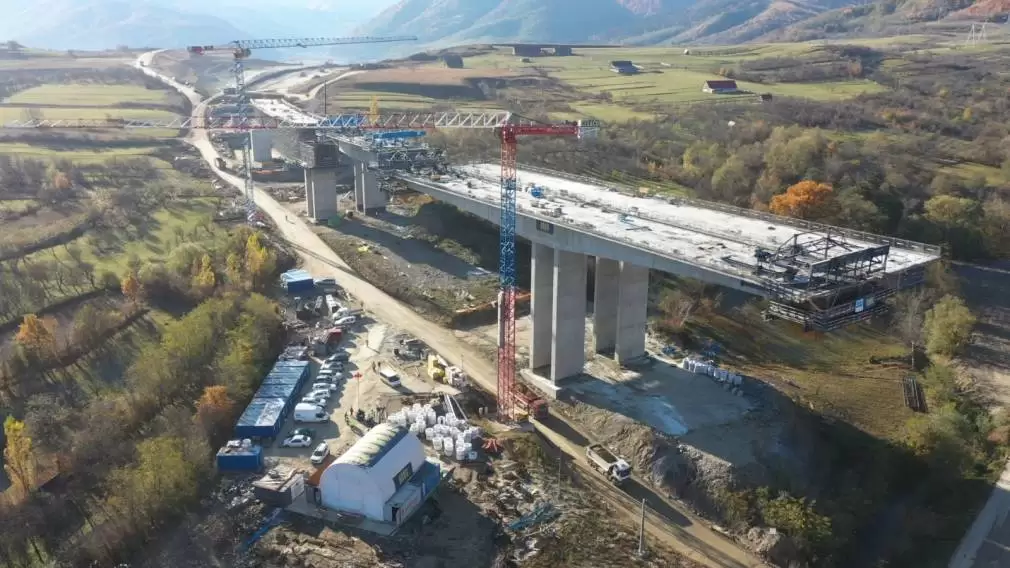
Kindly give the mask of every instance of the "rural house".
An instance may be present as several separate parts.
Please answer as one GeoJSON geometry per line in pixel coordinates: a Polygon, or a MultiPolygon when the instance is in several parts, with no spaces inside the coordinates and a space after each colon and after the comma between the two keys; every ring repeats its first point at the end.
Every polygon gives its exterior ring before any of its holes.
{"type": "Polygon", "coordinates": [[[702,91],[711,94],[720,94],[737,93],[739,90],[736,81],[732,80],[711,80],[706,81],[702,91]]]}
{"type": "Polygon", "coordinates": [[[610,62],[610,66],[611,70],[620,74],[633,74],[638,73],[639,69],[631,60],[616,60],[610,62]]]}

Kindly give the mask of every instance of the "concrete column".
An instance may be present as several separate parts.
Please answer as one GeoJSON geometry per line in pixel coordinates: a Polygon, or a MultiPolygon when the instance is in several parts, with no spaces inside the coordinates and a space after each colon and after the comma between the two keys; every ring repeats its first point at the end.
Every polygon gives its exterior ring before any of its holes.
{"type": "Polygon", "coordinates": [[[533,243],[532,249],[531,292],[530,319],[531,323],[530,338],[530,368],[535,370],[551,364],[553,336],[554,257],[555,250],[548,246],[533,243]]]}
{"type": "Polygon", "coordinates": [[[336,168],[312,168],[305,170],[312,184],[307,184],[307,215],[314,220],[325,220],[337,214],[336,184],[337,174],[336,168]]]}
{"type": "Polygon", "coordinates": [[[304,183],[306,199],[306,210],[308,215],[311,215],[315,208],[312,171],[309,167],[303,170],[304,176],[304,183]]]}
{"type": "Polygon", "coordinates": [[[551,361],[551,380],[555,382],[581,373],[585,363],[585,324],[587,271],[585,254],[555,250],[553,266],[554,270],[553,309],[553,345],[551,361]]]}
{"type": "Polygon", "coordinates": [[[359,161],[353,161],[354,187],[354,198],[355,208],[360,211],[363,211],[363,201],[364,203],[362,188],[363,190],[363,178],[362,174],[364,170],[364,164],[359,161]]]}
{"type": "Polygon", "coordinates": [[[595,271],[594,296],[594,327],[595,349],[597,353],[612,353],[616,345],[617,331],[618,300],[620,276],[620,262],[612,259],[597,257],[595,271]]]}
{"type": "Polygon", "coordinates": [[[368,212],[386,208],[386,199],[384,194],[379,188],[377,177],[375,172],[369,169],[362,164],[362,210],[368,212]]]}
{"type": "Polygon", "coordinates": [[[645,338],[647,314],[649,272],[647,268],[621,261],[617,322],[617,335],[615,351],[615,358],[619,363],[645,355],[645,338]]]}

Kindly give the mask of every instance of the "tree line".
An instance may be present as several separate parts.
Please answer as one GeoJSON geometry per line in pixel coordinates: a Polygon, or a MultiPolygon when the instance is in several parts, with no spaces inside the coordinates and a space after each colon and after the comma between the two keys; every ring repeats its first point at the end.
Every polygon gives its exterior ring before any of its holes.
{"type": "MultiPolygon", "coordinates": [[[[273,302],[258,293],[270,287],[278,261],[276,253],[262,243],[260,234],[243,227],[220,246],[195,256],[193,249],[170,258],[156,270],[165,270],[172,292],[198,304],[188,314],[167,326],[159,340],[144,347],[123,374],[123,382],[91,397],[73,389],[51,390],[13,401],[23,410],[5,423],[5,463],[20,498],[0,504],[0,563],[10,566],[28,566],[45,561],[68,566],[108,565],[126,560],[163,526],[194,503],[212,472],[211,451],[226,439],[242,404],[250,398],[263,372],[284,344],[281,312],[273,302]],[[65,487],[52,494],[35,488],[57,471],[65,487]]],[[[24,318],[16,337],[18,356],[29,369],[39,372],[57,351],[52,322],[30,314],[24,318]]],[[[130,310],[161,300],[164,283],[142,278],[146,264],[136,263],[118,280],[130,310]]],[[[65,343],[88,342],[99,328],[112,323],[113,314],[80,310],[70,333],[65,343]]]]}

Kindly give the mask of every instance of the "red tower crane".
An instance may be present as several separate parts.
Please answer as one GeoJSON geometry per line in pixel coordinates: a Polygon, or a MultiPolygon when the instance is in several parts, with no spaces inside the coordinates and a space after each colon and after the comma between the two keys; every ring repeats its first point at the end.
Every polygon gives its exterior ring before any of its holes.
{"type": "Polygon", "coordinates": [[[515,409],[516,347],[515,343],[516,281],[517,266],[516,241],[517,146],[519,137],[532,136],[574,136],[578,138],[595,137],[600,126],[599,122],[594,120],[582,120],[563,124],[531,124],[511,123],[499,127],[501,172],[500,241],[499,273],[500,277],[500,288],[498,298],[499,314],[497,376],[498,410],[499,418],[515,419],[515,409]]]}

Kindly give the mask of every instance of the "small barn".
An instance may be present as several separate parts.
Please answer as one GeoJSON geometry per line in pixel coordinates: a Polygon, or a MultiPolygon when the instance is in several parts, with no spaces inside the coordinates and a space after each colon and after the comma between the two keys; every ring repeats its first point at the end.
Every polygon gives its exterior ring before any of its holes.
{"type": "Polygon", "coordinates": [[[326,508],[361,515],[374,521],[400,524],[416,511],[440,481],[440,469],[437,464],[427,461],[420,440],[406,429],[386,423],[372,428],[347,451],[327,466],[319,478],[319,503],[326,508]]]}
{"type": "Polygon", "coordinates": [[[531,45],[528,44],[524,45],[512,45],[513,55],[524,57],[538,57],[543,55],[543,47],[540,45],[531,45]]]}
{"type": "Polygon", "coordinates": [[[738,93],[739,89],[735,80],[710,80],[705,82],[702,91],[711,94],[723,94],[738,93]]]}
{"type": "Polygon", "coordinates": [[[639,72],[639,68],[630,60],[616,60],[610,62],[610,70],[621,74],[634,74],[639,72]]]}
{"type": "Polygon", "coordinates": [[[454,54],[443,55],[442,58],[443,62],[447,68],[459,69],[464,67],[463,59],[460,55],[454,54]]]}

